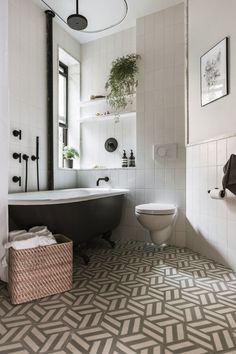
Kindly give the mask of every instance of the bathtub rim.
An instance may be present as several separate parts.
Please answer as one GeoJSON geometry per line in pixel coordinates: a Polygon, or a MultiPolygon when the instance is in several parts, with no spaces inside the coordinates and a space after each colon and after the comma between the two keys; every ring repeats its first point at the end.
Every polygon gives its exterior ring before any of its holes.
{"type": "Polygon", "coordinates": [[[38,205],[47,205],[64,204],[68,204],[82,202],[91,200],[117,196],[121,195],[125,195],[130,191],[127,189],[115,189],[109,188],[111,189],[99,188],[75,188],[71,189],[60,189],[51,191],[40,191],[42,192],[35,191],[31,192],[9,193],[8,196],[8,204],[9,206],[13,205],[17,206],[38,205]],[[88,195],[71,197],[66,197],[66,192],[78,192],[78,190],[85,191],[95,192],[88,195]],[[61,192],[65,193],[65,197],[56,198],[56,194],[61,192]],[[38,199],[36,198],[38,194],[45,194],[45,198],[38,199]],[[51,197],[47,196],[47,192],[51,197]],[[55,195],[52,199],[53,194],[55,195]]]}

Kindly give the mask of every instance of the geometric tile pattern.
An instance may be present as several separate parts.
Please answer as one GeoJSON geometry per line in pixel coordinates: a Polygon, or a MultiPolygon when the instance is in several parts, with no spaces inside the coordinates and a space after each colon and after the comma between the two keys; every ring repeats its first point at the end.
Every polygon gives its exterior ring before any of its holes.
{"type": "Polygon", "coordinates": [[[21,305],[14,306],[10,304],[5,284],[0,283],[0,353],[13,354],[41,353],[68,354],[198,354],[221,353],[236,354],[236,275],[229,269],[187,249],[168,247],[161,252],[151,245],[133,241],[125,244],[117,244],[115,250],[103,243],[89,250],[90,262],[88,266],[83,265],[81,260],[75,259],[73,288],[71,291],[21,305]]]}

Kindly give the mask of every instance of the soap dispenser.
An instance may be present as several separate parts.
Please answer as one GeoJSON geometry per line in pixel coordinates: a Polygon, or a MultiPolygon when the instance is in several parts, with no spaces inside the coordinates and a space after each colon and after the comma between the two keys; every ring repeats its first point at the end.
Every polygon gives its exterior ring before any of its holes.
{"type": "Polygon", "coordinates": [[[129,167],[135,167],[135,158],[133,152],[133,151],[132,149],[130,154],[129,161],[129,167]]]}
{"type": "Polygon", "coordinates": [[[126,153],[125,149],[124,151],[123,149],[122,163],[122,168],[125,167],[125,168],[128,167],[128,159],[126,153]]]}

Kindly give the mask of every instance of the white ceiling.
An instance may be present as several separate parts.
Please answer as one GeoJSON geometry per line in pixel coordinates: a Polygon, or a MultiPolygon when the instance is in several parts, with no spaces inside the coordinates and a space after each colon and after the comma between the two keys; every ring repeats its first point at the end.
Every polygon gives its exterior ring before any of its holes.
{"type": "MultiPolygon", "coordinates": [[[[56,20],[68,32],[81,43],[83,43],[103,37],[123,30],[135,26],[136,22],[136,19],[155,12],[175,5],[184,1],[185,0],[127,0],[128,8],[128,12],[127,16],[123,22],[114,28],[98,33],[93,34],[80,32],[72,30],[57,17],[56,20]]],[[[89,25],[87,30],[96,30],[102,27],[106,27],[118,21],[122,18],[125,9],[123,0],[80,0],[79,3],[80,13],[88,18],[89,25]]],[[[44,0],[48,5],[66,21],[68,16],[75,12],[76,0],[44,0]]],[[[48,9],[41,0],[33,0],[44,9],[48,9]]]]}

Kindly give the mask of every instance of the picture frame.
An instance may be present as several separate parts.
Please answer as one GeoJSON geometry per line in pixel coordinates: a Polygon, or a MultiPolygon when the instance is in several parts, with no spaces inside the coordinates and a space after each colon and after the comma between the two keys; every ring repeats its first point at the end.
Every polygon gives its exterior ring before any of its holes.
{"type": "Polygon", "coordinates": [[[226,37],[219,42],[207,52],[201,56],[200,60],[201,92],[201,107],[205,106],[229,94],[228,79],[228,51],[229,41],[228,37],[226,37]]]}

